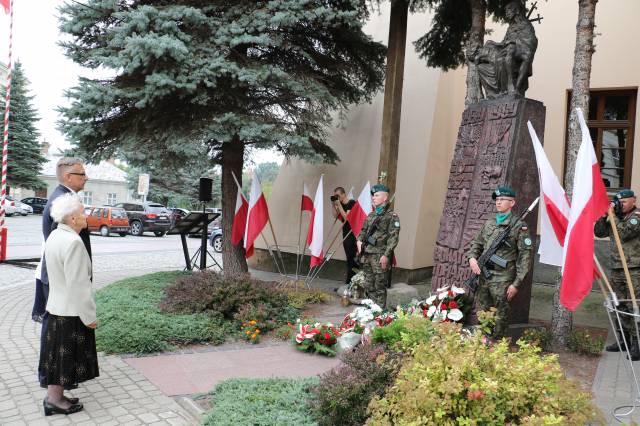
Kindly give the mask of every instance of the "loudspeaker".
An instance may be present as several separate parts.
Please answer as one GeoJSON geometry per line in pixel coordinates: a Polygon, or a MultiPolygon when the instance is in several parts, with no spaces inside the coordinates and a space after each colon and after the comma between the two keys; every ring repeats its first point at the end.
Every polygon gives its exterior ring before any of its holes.
{"type": "Polygon", "coordinates": [[[199,183],[199,201],[203,202],[207,202],[212,200],[212,188],[213,180],[209,178],[200,178],[199,183]]]}

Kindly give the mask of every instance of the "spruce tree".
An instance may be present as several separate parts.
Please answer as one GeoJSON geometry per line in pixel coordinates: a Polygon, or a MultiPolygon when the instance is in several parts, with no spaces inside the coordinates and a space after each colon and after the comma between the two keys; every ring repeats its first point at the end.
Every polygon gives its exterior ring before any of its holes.
{"type": "MultiPolygon", "coordinates": [[[[24,73],[21,63],[17,61],[13,69],[10,103],[7,182],[9,186],[34,190],[46,187],[45,183],[38,177],[43,164],[47,161],[43,155],[38,141],[39,133],[35,125],[39,118],[35,109],[32,105],[33,96],[29,94],[29,82],[24,73]]],[[[3,87],[1,95],[4,102],[6,91],[3,87]]]]}
{"type": "Polygon", "coordinates": [[[61,8],[61,30],[71,38],[63,44],[67,56],[83,66],[112,70],[114,77],[104,79],[82,79],[78,86],[67,92],[73,103],[62,111],[61,129],[93,159],[130,152],[142,153],[167,165],[184,165],[190,156],[204,149],[212,163],[222,165],[224,272],[230,274],[247,270],[242,248],[231,246],[230,237],[237,189],[232,177],[232,171],[240,180],[246,149],[274,149],[288,157],[295,156],[311,161],[335,162],[339,159],[327,143],[328,130],[336,116],[350,105],[370,100],[383,83],[385,47],[363,33],[362,27],[368,15],[363,0],[211,0],[89,0],[83,5],[68,3],[61,8]]]}

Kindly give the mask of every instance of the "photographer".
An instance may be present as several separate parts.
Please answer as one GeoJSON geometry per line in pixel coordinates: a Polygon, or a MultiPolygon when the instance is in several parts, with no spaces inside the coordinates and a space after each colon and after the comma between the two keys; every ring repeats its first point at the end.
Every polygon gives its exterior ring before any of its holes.
{"type": "MultiPolygon", "coordinates": [[[[630,189],[622,189],[615,196],[610,208],[615,214],[615,220],[632,282],[637,296],[640,290],[640,211],[636,206],[636,200],[635,193],[630,189]]],[[[596,222],[594,229],[595,236],[601,238],[610,237],[610,248],[611,284],[619,299],[630,299],[630,295],[621,259],[611,231],[611,227],[607,214],[596,222]]],[[[640,360],[640,351],[632,318],[626,315],[623,319],[623,330],[615,330],[622,344],[625,344],[620,333],[625,332],[626,342],[631,342],[630,352],[633,361],[640,360]]],[[[620,348],[616,342],[606,347],[606,351],[615,352],[627,349],[624,347],[620,348]]],[[[632,308],[627,305],[628,310],[632,308]]]]}
{"type": "Polygon", "coordinates": [[[347,263],[346,285],[350,283],[351,279],[355,274],[354,268],[358,267],[356,260],[356,239],[351,230],[350,224],[347,220],[347,213],[352,209],[355,204],[354,200],[348,198],[343,187],[338,187],[334,189],[334,195],[330,197],[333,207],[333,214],[334,218],[338,218],[342,223],[343,245],[347,263]]]}

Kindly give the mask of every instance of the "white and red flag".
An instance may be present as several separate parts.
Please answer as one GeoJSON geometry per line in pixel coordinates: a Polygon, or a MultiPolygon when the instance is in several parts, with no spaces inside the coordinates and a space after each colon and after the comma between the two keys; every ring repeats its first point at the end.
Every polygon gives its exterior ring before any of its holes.
{"type": "Polygon", "coordinates": [[[367,215],[373,211],[370,182],[367,182],[359,195],[358,199],[349,212],[347,218],[353,233],[357,238],[361,230],[367,215]]]}
{"type": "Polygon", "coordinates": [[[238,245],[243,239],[246,227],[247,217],[249,204],[242,192],[242,189],[236,181],[237,187],[237,197],[232,228],[231,244],[238,245]]]}
{"type": "Polygon", "coordinates": [[[311,198],[310,192],[306,183],[303,183],[303,191],[301,203],[301,211],[307,211],[312,212],[313,210],[314,204],[311,198]]]}
{"type": "Polygon", "coordinates": [[[350,200],[354,199],[353,188],[354,187],[352,187],[347,195],[347,199],[350,200]]]}
{"type": "Polygon", "coordinates": [[[535,152],[540,184],[540,197],[543,201],[540,205],[541,216],[540,229],[540,243],[539,247],[540,261],[542,263],[558,266],[563,266],[563,248],[570,215],[570,204],[564,190],[551,166],[549,161],[531,123],[527,122],[535,152]]]}
{"type": "Polygon", "coordinates": [[[252,256],[254,251],[254,243],[257,238],[265,227],[269,220],[269,214],[267,204],[258,179],[256,174],[253,172],[246,225],[244,236],[245,257],[248,258],[252,256]]]}
{"type": "Polygon", "coordinates": [[[323,247],[323,175],[320,178],[316,192],[313,208],[311,215],[307,238],[307,242],[311,255],[310,267],[314,267],[321,264],[324,258],[323,247]]]}
{"type": "Polygon", "coordinates": [[[6,14],[10,14],[10,10],[11,0],[0,0],[0,5],[3,7],[6,14]]]}
{"type": "Polygon", "coordinates": [[[590,134],[582,113],[581,109],[576,109],[582,133],[582,141],[577,155],[573,183],[573,191],[570,217],[566,235],[563,256],[562,280],[560,291],[560,303],[573,312],[591,290],[594,276],[594,224],[608,209],[610,203],[603,183],[590,134]]]}

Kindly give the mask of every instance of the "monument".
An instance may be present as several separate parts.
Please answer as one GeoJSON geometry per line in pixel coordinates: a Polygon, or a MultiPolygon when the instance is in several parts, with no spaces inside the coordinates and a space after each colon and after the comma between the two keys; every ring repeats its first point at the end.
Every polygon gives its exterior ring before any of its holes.
{"type": "MultiPolygon", "coordinates": [[[[534,152],[527,128],[527,121],[531,121],[539,136],[544,135],[545,107],[541,102],[524,98],[527,87],[537,43],[533,27],[526,17],[524,7],[518,2],[513,2],[506,6],[506,15],[509,26],[503,41],[499,43],[489,41],[476,52],[471,53],[469,60],[475,62],[485,99],[469,105],[463,114],[450,171],[447,193],[434,254],[433,289],[453,284],[461,285],[471,274],[466,254],[471,241],[485,221],[495,213],[495,204],[491,198],[491,193],[497,186],[509,185],[518,192],[516,212],[526,208],[539,194],[539,184],[534,152]]],[[[532,273],[529,273],[512,304],[510,323],[528,323],[532,273]]],[[[537,228],[537,214],[531,214],[527,219],[531,235],[535,236],[537,228]]]]}

